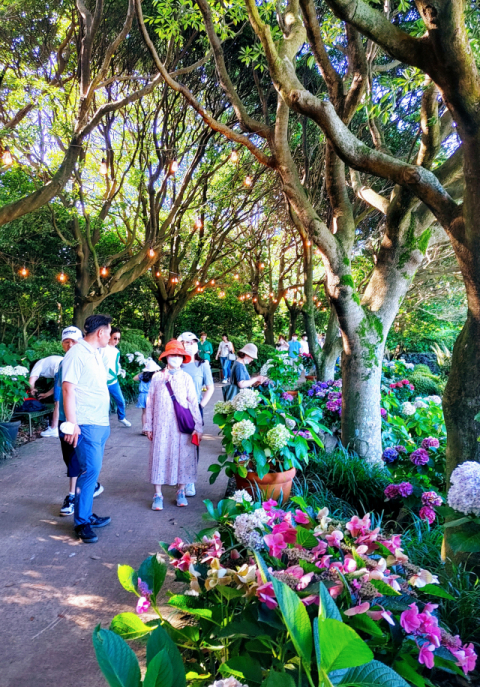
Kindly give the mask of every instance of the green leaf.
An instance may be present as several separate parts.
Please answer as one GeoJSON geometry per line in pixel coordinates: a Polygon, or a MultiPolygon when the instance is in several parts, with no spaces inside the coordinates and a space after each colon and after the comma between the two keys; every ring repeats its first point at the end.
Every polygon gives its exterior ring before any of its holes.
{"type": "Polygon", "coordinates": [[[292,677],[285,672],[279,673],[271,670],[266,679],[262,683],[261,687],[295,687],[295,683],[292,677]]]}
{"type": "Polygon", "coordinates": [[[376,622],[366,614],[360,614],[350,617],[347,624],[352,627],[356,630],[369,634],[375,637],[382,637],[384,634],[381,628],[377,622],[376,622]]]}
{"type": "Polygon", "coordinates": [[[344,685],[350,687],[409,687],[407,682],[389,667],[378,661],[374,660],[364,665],[344,670],[340,670],[329,674],[329,679],[333,685],[344,685]]]}
{"type": "Polygon", "coordinates": [[[118,578],[123,588],[128,592],[137,593],[137,580],[138,576],[134,569],[130,566],[126,565],[119,565],[117,571],[118,578]]]}
{"type": "Polygon", "coordinates": [[[248,684],[255,683],[259,684],[262,680],[262,671],[260,663],[247,654],[232,657],[219,667],[219,671],[224,675],[231,675],[246,680],[248,684]]]}
{"type": "Polygon", "coordinates": [[[139,664],[135,654],[122,638],[110,630],[102,629],[99,624],[94,630],[93,635],[93,644],[97,660],[100,668],[108,684],[112,687],[140,687],[140,681],[141,677],[139,664]]]}
{"type": "Polygon", "coordinates": [[[274,577],[270,577],[272,582],[276,597],[291,639],[298,655],[304,664],[310,667],[313,644],[312,630],[309,616],[306,609],[295,592],[284,583],[278,580],[274,577]]]}
{"type": "Polygon", "coordinates": [[[130,612],[126,612],[117,615],[113,618],[109,629],[125,639],[128,640],[136,639],[150,633],[153,628],[146,626],[138,616],[130,612]]]}
{"type": "MultiPolygon", "coordinates": [[[[143,687],[174,687],[176,683],[172,665],[170,663],[168,653],[166,649],[161,649],[150,662],[147,669],[143,685],[143,687]]],[[[182,665],[183,674],[185,672],[182,665]]]]}
{"type": "Polygon", "coordinates": [[[181,655],[177,647],[166,631],[162,626],[158,626],[150,636],[147,643],[147,651],[146,655],[147,667],[149,668],[151,663],[158,654],[163,651],[166,655],[166,661],[168,661],[171,667],[173,676],[172,687],[186,687],[185,669],[181,655]]]}
{"type": "Polygon", "coordinates": [[[264,635],[265,631],[257,623],[241,620],[239,621],[233,621],[229,623],[217,633],[216,637],[254,637],[264,635]]]}
{"type": "Polygon", "coordinates": [[[465,526],[461,531],[455,532],[448,535],[448,542],[455,554],[456,553],[460,552],[469,553],[476,553],[480,552],[480,526],[470,523],[465,526]]]}
{"type": "Polygon", "coordinates": [[[321,666],[324,671],[328,673],[333,670],[345,669],[362,665],[373,659],[373,653],[364,640],[349,626],[337,620],[331,619],[327,619],[319,622],[319,633],[321,653],[321,666]]]}
{"type": "Polygon", "coordinates": [[[320,582],[320,587],[319,594],[320,598],[319,609],[319,620],[334,619],[342,622],[342,618],[340,613],[335,603],[324,584],[320,582]]]}
{"type": "Polygon", "coordinates": [[[428,584],[418,589],[420,591],[426,593],[430,595],[450,600],[454,601],[455,597],[442,588],[436,585],[432,584],[428,584]]]}
{"type": "Polygon", "coordinates": [[[401,593],[395,590],[389,585],[382,580],[377,580],[373,579],[369,582],[380,592],[385,596],[401,596],[401,593]]]}
{"type": "Polygon", "coordinates": [[[261,575],[262,583],[268,582],[269,578],[268,568],[264,561],[262,556],[258,552],[254,552],[255,559],[261,575]]]}
{"type": "Polygon", "coordinates": [[[228,600],[235,598],[241,597],[245,594],[243,591],[235,588],[225,586],[217,585],[216,590],[224,597],[228,600]]]}
{"type": "Polygon", "coordinates": [[[203,607],[199,607],[199,600],[194,597],[183,595],[174,595],[168,600],[168,605],[172,606],[192,615],[209,619],[212,618],[212,610],[203,607]]]}
{"type": "Polygon", "coordinates": [[[416,598],[410,595],[406,594],[402,594],[401,596],[389,597],[390,596],[379,597],[375,599],[375,603],[381,606],[387,610],[389,610],[395,613],[402,612],[407,609],[409,605],[416,602],[418,600],[416,598]]]}
{"type": "Polygon", "coordinates": [[[318,540],[312,532],[301,526],[297,526],[297,535],[296,544],[305,548],[313,548],[318,545],[318,540]]]}
{"type": "Polygon", "coordinates": [[[416,669],[403,659],[400,659],[394,662],[394,669],[403,677],[411,683],[416,687],[425,687],[425,681],[422,676],[418,673],[416,669]]]}
{"type": "Polygon", "coordinates": [[[149,589],[152,590],[152,600],[155,601],[158,594],[163,585],[167,572],[167,566],[163,561],[159,561],[156,555],[152,555],[143,561],[138,571],[138,577],[147,584],[149,589]]]}

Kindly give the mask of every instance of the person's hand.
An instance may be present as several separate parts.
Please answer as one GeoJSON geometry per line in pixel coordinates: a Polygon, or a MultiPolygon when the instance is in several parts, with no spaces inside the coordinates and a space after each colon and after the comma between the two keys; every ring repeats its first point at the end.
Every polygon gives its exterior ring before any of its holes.
{"type": "Polygon", "coordinates": [[[203,435],[204,434],[197,432],[195,429],[194,432],[193,431],[192,436],[197,436],[199,444],[201,442],[203,435]]]}
{"type": "Polygon", "coordinates": [[[153,439],[153,433],[152,431],[148,431],[145,433],[147,437],[151,442],[153,439]]]}
{"type": "Polygon", "coordinates": [[[46,398],[48,394],[46,393],[40,393],[42,394],[38,394],[37,398],[40,399],[46,398]]]}
{"type": "Polygon", "coordinates": [[[65,434],[64,436],[64,440],[75,448],[77,447],[78,439],[78,438],[81,434],[81,432],[80,428],[76,423],[74,426],[74,430],[73,434],[65,434]]]}

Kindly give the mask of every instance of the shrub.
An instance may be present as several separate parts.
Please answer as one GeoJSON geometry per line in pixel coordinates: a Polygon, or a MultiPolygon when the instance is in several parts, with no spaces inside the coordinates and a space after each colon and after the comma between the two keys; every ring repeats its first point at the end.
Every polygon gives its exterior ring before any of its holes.
{"type": "Polygon", "coordinates": [[[438,374],[440,370],[439,369],[436,355],[433,353],[407,353],[401,356],[408,362],[415,364],[417,366],[421,364],[423,366],[428,367],[428,373],[438,374]]]}
{"type": "Polygon", "coordinates": [[[252,362],[249,367],[251,371],[256,372],[266,363],[268,359],[272,358],[276,354],[276,350],[273,346],[266,344],[258,344],[258,359],[252,362]]]}
{"type": "Polygon", "coordinates": [[[61,340],[51,340],[39,339],[30,346],[27,353],[30,353],[29,358],[32,362],[34,362],[53,355],[59,355],[63,357],[65,354],[61,345],[61,340]]]}
{"type": "Polygon", "coordinates": [[[121,338],[119,348],[122,356],[124,356],[128,353],[132,353],[139,352],[143,353],[146,357],[151,356],[153,348],[152,344],[146,338],[141,330],[135,329],[121,330],[121,338]]]}
{"type": "Polygon", "coordinates": [[[444,391],[439,383],[439,379],[432,375],[416,374],[416,370],[409,380],[415,385],[415,393],[420,396],[439,395],[440,397],[444,391]]]}

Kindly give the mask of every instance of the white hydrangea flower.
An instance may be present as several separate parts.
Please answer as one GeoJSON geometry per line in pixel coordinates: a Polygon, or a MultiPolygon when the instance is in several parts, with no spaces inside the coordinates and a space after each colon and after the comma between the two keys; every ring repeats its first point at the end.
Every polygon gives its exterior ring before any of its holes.
{"type": "Polygon", "coordinates": [[[233,406],[231,401],[225,401],[227,402],[220,401],[214,404],[214,414],[218,413],[223,414],[229,414],[235,411],[235,409],[233,406]]]}
{"type": "Polygon", "coordinates": [[[147,362],[147,360],[143,354],[143,353],[140,352],[139,351],[135,352],[135,359],[138,364],[145,366],[147,362]]]}
{"type": "Polygon", "coordinates": [[[235,677],[231,676],[228,678],[216,681],[208,687],[248,687],[248,685],[240,683],[235,677]]]}
{"type": "Polygon", "coordinates": [[[236,490],[232,497],[231,497],[235,502],[239,503],[243,503],[243,501],[252,502],[252,497],[246,490],[242,489],[243,490],[236,490]]]}
{"type": "Polygon", "coordinates": [[[268,521],[268,514],[262,507],[253,512],[240,515],[235,519],[234,528],[235,537],[242,545],[252,550],[261,550],[264,545],[263,535],[257,529],[263,530],[263,525],[268,521]]]}
{"type": "Polygon", "coordinates": [[[20,376],[28,376],[29,374],[29,369],[23,366],[19,365],[14,367],[14,374],[20,376]]]}
{"type": "Polygon", "coordinates": [[[9,366],[0,367],[0,375],[11,376],[15,375],[15,373],[14,369],[11,365],[7,365],[9,366]]]}
{"type": "Polygon", "coordinates": [[[268,372],[273,365],[273,361],[270,359],[265,363],[264,363],[260,370],[259,374],[263,376],[268,376],[268,372]]]}
{"type": "Polygon", "coordinates": [[[423,399],[418,398],[416,400],[415,398],[414,404],[415,408],[427,408],[428,406],[429,405],[422,400],[423,399]]]}
{"type": "Polygon", "coordinates": [[[449,506],[454,509],[465,514],[472,514],[476,516],[480,516],[480,463],[472,461],[467,461],[458,466],[453,472],[451,476],[451,486],[447,498],[449,506]]]}
{"type": "Polygon", "coordinates": [[[253,422],[249,420],[243,420],[239,422],[234,424],[232,428],[232,441],[234,445],[240,445],[242,441],[247,439],[254,434],[256,430],[255,426],[253,422]]]}
{"type": "Polygon", "coordinates": [[[132,363],[135,357],[134,354],[130,353],[126,354],[126,356],[129,363],[132,363]]]}
{"type": "Polygon", "coordinates": [[[433,403],[437,405],[441,405],[442,404],[442,400],[440,396],[437,395],[427,396],[426,400],[433,403]]]}
{"type": "Polygon", "coordinates": [[[279,451],[287,445],[291,438],[291,432],[285,425],[279,424],[267,432],[266,439],[267,443],[273,451],[279,451]]]}
{"type": "Polygon", "coordinates": [[[416,366],[412,363],[405,363],[405,365],[406,369],[413,370],[415,367],[416,366]]]}
{"type": "Polygon", "coordinates": [[[416,410],[415,406],[412,403],[408,402],[404,402],[402,405],[402,413],[405,415],[410,416],[415,414],[416,410]]]}
{"type": "Polygon", "coordinates": [[[236,411],[243,411],[249,408],[253,409],[257,407],[260,402],[260,396],[258,391],[249,388],[245,388],[240,391],[234,398],[231,403],[236,411]]]}

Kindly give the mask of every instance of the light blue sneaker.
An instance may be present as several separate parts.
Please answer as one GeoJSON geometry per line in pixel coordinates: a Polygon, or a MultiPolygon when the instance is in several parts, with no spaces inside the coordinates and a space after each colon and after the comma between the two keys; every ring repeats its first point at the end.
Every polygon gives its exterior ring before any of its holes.
{"type": "Polygon", "coordinates": [[[163,510],[163,496],[161,496],[155,493],[151,509],[155,511],[159,511],[163,510]]]}
{"type": "Polygon", "coordinates": [[[181,489],[177,491],[176,505],[180,507],[184,507],[188,505],[188,502],[185,495],[185,489],[181,489]]]}
{"type": "Polygon", "coordinates": [[[186,483],[185,494],[188,497],[194,497],[196,494],[195,484],[193,483],[188,483],[187,485],[186,483]]]}

